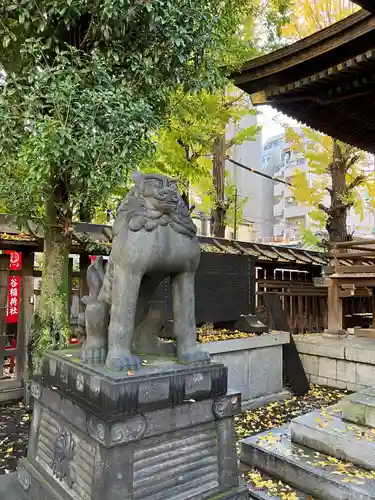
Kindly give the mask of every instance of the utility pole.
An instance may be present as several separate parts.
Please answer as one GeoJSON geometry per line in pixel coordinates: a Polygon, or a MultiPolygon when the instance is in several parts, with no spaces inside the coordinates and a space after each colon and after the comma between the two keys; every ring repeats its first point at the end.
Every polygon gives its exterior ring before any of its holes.
{"type": "Polygon", "coordinates": [[[235,188],[234,199],[234,224],[233,239],[236,240],[237,238],[237,198],[238,194],[237,187],[235,188]]]}

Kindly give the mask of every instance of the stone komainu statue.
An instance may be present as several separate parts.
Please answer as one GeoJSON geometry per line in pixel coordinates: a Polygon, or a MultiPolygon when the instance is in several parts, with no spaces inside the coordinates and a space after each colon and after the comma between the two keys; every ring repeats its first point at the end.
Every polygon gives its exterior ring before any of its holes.
{"type": "MultiPolygon", "coordinates": [[[[153,174],[134,174],[135,184],[119,207],[113,228],[112,249],[104,272],[102,259],[98,259],[88,270],[88,282],[90,295],[82,299],[86,305],[85,316],[86,338],[82,349],[81,358],[83,362],[94,364],[105,363],[108,368],[115,370],[137,369],[140,365],[140,359],[138,355],[144,333],[142,326],[150,311],[150,302],[158,286],[167,276],[171,276],[174,317],[174,333],[177,345],[177,357],[179,362],[186,363],[209,361],[209,355],[201,350],[196,343],[194,280],[200,257],[200,249],[195,227],[187,207],[180,196],[176,182],[166,176],[153,174]]],[[[157,342],[158,325],[155,324],[155,342],[157,342]]]]}

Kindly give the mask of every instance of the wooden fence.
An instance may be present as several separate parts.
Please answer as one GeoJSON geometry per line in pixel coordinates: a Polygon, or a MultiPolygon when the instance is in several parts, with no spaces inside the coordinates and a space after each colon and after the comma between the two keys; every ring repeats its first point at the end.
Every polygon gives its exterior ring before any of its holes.
{"type": "Polygon", "coordinates": [[[288,318],[288,322],[293,333],[317,332],[325,330],[327,323],[327,290],[314,287],[313,281],[314,273],[311,269],[304,270],[298,269],[280,269],[276,267],[256,267],[256,301],[258,311],[263,309],[264,303],[262,296],[265,292],[274,294],[280,297],[283,308],[286,313],[288,318]]]}
{"type": "Polygon", "coordinates": [[[324,268],[324,277],[322,281],[322,286],[328,286],[328,304],[329,308],[328,325],[328,331],[336,335],[345,335],[348,324],[348,312],[353,313],[351,317],[352,321],[351,327],[357,326],[362,328],[355,329],[354,334],[360,336],[368,336],[372,339],[375,335],[375,239],[357,240],[333,243],[330,252],[329,265],[324,268]],[[371,323],[372,329],[368,329],[371,323]]]}

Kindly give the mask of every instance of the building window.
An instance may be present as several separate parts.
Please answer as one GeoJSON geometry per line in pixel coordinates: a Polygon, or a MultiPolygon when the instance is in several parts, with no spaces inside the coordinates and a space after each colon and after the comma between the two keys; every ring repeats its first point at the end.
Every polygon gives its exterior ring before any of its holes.
{"type": "Polygon", "coordinates": [[[302,158],[298,158],[296,162],[298,164],[296,165],[301,165],[305,164],[305,160],[302,156],[302,158]]]}
{"type": "Polygon", "coordinates": [[[265,167],[267,167],[270,162],[271,158],[271,155],[265,155],[263,159],[265,167]]]}
{"type": "Polygon", "coordinates": [[[281,161],[284,167],[288,166],[291,160],[291,151],[289,150],[284,150],[281,156],[281,161]]]}

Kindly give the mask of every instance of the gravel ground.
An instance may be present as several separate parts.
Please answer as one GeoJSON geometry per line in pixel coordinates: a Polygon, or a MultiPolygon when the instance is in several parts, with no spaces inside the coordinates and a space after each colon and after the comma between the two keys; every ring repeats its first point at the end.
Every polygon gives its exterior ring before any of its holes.
{"type": "Polygon", "coordinates": [[[0,406],[0,474],[6,474],[15,470],[19,458],[25,455],[27,447],[29,430],[30,416],[26,407],[21,403],[12,403],[0,406]]]}

